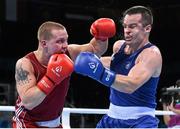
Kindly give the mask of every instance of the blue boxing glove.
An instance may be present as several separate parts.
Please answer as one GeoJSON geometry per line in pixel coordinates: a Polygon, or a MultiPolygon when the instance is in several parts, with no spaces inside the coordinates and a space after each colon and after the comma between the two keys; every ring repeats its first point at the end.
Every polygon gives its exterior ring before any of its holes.
{"type": "Polygon", "coordinates": [[[105,69],[102,63],[101,63],[99,58],[94,54],[89,52],[81,52],[77,57],[74,64],[75,68],[75,72],[76,72],[85,76],[87,76],[96,80],[105,85],[109,87],[111,86],[115,79],[115,73],[112,71],[106,68],[105,69]]]}

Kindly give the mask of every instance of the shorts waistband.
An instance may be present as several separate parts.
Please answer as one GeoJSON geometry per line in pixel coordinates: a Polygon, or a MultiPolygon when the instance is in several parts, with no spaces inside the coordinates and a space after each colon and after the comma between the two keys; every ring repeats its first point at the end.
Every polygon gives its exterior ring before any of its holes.
{"type": "Polygon", "coordinates": [[[46,121],[37,122],[35,123],[39,126],[46,127],[57,127],[61,125],[60,120],[60,116],[52,120],[46,121]]]}
{"type": "Polygon", "coordinates": [[[147,107],[131,106],[126,107],[124,106],[118,106],[111,103],[110,102],[110,106],[108,112],[107,116],[108,115],[110,117],[117,119],[121,119],[125,120],[130,119],[137,119],[143,116],[147,115],[155,117],[155,109],[147,107]]]}

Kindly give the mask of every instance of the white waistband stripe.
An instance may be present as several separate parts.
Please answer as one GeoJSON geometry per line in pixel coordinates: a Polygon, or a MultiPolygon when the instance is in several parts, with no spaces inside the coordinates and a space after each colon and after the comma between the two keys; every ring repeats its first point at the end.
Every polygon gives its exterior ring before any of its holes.
{"type": "Polygon", "coordinates": [[[141,116],[148,115],[155,117],[155,109],[147,107],[136,107],[138,106],[134,107],[136,106],[127,107],[121,106],[117,106],[111,103],[110,104],[109,110],[108,112],[108,116],[109,116],[116,119],[121,119],[125,120],[130,119],[137,119],[141,117],[141,116]]]}
{"type": "Polygon", "coordinates": [[[60,124],[60,115],[58,118],[51,120],[47,121],[37,122],[35,123],[39,126],[50,127],[56,127],[60,126],[61,122],[60,124]]]}

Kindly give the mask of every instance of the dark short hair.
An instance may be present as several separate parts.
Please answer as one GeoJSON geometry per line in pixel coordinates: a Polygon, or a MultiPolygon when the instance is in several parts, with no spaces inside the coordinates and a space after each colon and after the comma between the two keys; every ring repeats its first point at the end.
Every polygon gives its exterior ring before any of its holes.
{"type": "Polygon", "coordinates": [[[134,6],[130,8],[125,11],[124,10],[123,17],[122,21],[123,21],[125,16],[127,15],[140,14],[142,15],[142,22],[143,26],[152,25],[153,25],[153,15],[151,9],[149,7],[141,6],[134,6]]]}

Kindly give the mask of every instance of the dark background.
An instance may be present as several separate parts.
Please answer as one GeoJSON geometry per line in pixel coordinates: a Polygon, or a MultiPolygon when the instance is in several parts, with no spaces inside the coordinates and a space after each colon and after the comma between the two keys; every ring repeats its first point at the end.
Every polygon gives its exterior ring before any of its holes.
{"type": "MultiPolygon", "coordinates": [[[[11,95],[15,91],[14,78],[14,69],[16,60],[31,51],[37,49],[37,44],[38,44],[36,36],[39,25],[48,20],[55,21],[61,23],[66,27],[69,34],[69,44],[73,43],[82,44],[87,43],[92,37],[89,32],[89,27],[94,20],[101,17],[109,17],[115,20],[117,27],[117,35],[111,39],[108,50],[104,55],[111,55],[113,42],[122,37],[122,27],[119,22],[122,12],[129,7],[136,5],[142,5],[151,7],[154,15],[154,26],[150,37],[150,41],[157,45],[161,50],[163,58],[163,67],[158,89],[157,98],[157,102],[160,97],[160,89],[163,87],[168,87],[175,84],[176,80],[180,78],[180,70],[179,47],[180,13],[180,4],[179,0],[135,0],[137,1],[129,0],[59,0],[16,0],[16,19],[9,20],[7,19],[6,4],[6,0],[0,0],[0,83],[6,83],[11,84],[11,95]]],[[[107,108],[109,103],[108,98],[109,90],[97,82],[89,78],[83,77],[74,73],[73,72],[70,88],[68,93],[66,106],[77,107],[100,108],[107,108]]],[[[11,98],[10,105],[14,105],[15,100],[11,98]]],[[[158,102],[157,109],[161,109],[161,104],[158,102]]]]}

